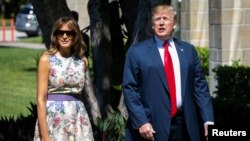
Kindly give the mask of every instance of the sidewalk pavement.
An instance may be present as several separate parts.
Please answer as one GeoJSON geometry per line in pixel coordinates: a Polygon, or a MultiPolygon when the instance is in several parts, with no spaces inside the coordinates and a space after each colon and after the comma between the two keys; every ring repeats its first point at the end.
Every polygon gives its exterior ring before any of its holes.
{"type": "Polygon", "coordinates": [[[0,46],[9,47],[18,47],[23,48],[40,49],[46,49],[45,44],[41,43],[30,43],[22,42],[19,40],[23,38],[27,38],[27,37],[26,33],[17,31],[15,30],[13,34],[14,34],[13,36],[11,30],[8,30],[7,28],[5,35],[5,42],[3,39],[3,35],[4,35],[2,30],[0,28],[0,46]]]}
{"type": "Polygon", "coordinates": [[[14,41],[16,42],[0,42],[0,46],[9,47],[18,47],[23,48],[38,49],[46,49],[45,44],[43,43],[39,44],[41,43],[29,43],[14,41]]]}

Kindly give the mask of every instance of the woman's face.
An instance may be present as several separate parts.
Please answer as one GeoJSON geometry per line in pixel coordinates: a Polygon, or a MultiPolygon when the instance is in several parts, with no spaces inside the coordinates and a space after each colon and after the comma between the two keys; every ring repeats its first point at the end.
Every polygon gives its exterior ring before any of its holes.
{"type": "Polygon", "coordinates": [[[67,24],[63,24],[61,28],[60,29],[56,31],[56,37],[59,45],[61,49],[71,48],[72,44],[73,46],[73,41],[75,37],[76,33],[74,31],[70,30],[67,24]]]}
{"type": "Polygon", "coordinates": [[[172,11],[165,9],[162,7],[161,7],[157,9],[157,10],[154,14],[152,18],[152,28],[154,32],[157,36],[163,40],[165,40],[171,37],[172,33],[174,30],[176,23],[176,22],[174,18],[174,13],[172,11]]]}

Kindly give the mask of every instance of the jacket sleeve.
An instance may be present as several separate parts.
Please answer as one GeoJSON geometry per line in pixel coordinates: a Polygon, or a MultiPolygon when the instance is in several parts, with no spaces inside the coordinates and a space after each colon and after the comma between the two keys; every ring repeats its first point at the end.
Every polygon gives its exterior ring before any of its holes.
{"type": "Polygon", "coordinates": [[[204,123],[207,122],[213,122],[214,120],[214,116],[212,102],[211,98],[207,84],[207,82],[205,78],[205,76],[202,69],[199,57],[197,53],[194,48],[194,63],[195,61],[194,68],[195,69],[194,76],[194,92],[196,100],[196,102],[199,108],[200,112],[202,118],[204,123]]]}
{"type": "Polygon", "coordinates": [[[132,124],[132,127],[136,129],[137,129],[142,125],[149,122],[147,117],[145,111],[142,101],[139,85],[140,80],[140,70],[138,62],[138,57],[137,59],[136,53],[133,48],[134,47],[130,47],[130,49],[128,50],[125,62],[123,77],[123,93],[126,106],[128,110],[129,115],[129,119],[132,124]]]}

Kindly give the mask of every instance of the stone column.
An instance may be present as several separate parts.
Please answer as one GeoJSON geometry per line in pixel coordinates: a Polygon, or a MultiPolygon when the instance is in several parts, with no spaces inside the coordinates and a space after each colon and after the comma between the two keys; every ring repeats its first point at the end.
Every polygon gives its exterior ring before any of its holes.
{"type": "Polygon", "coordinates": [[[249,45],[250,37],[250,0],[209,0],[209,27],[210,31],[209,36],[210,58],[209,70],[210,76],[210,91],[213,93],[216,89],[216,84],[215,75],[213,71],[212,71],[216,66],[221,65],[231,65],[233,61],[240,60],[240,64],[249,65],[250,63],[250,43],[249,45]]]}
{"type": "Polygon", "coordinates": [[[70,10],[74,10],[74,11],[78,12],[79,15],[79,19],[78,24],[79,22],[80,29],[82,29],[88,26],[89,24],[89,17],[87,9],[87,6],[88,0],[67,0],[67,3],[70,10]]]}
{"type": "Polygon", "coordinates": [[[208,0],[181,0],[180,12],[181,14],[180,22],[181,38],[182,39],[189,42],[195,46],[198,47],[208,47],[209,42],[208,37],[209,39],[208,28],[208,0]]]}

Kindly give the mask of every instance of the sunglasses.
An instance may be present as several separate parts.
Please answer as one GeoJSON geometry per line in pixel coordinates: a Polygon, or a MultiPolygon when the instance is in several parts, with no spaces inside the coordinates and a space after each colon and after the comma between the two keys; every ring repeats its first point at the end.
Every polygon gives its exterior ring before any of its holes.
{"type": "Polygon", "coordinates": [[[58,30],[56,30],[55,33],[56,36],[60,38],[64,36],[65,33],[67,37],[70,38],[74,38],[76,36],[76,32],[74,31],[58,30]]]}

